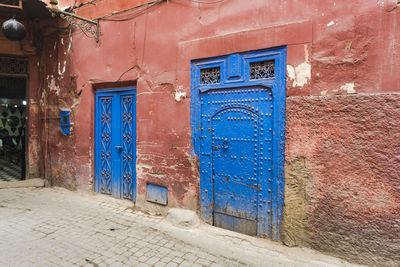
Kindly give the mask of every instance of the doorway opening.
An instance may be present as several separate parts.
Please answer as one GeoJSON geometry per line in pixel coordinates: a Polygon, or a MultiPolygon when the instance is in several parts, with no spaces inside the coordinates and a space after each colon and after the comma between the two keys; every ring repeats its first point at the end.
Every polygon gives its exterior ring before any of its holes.
{"type": "Polygon", "coordinates": [[[280,240],[280,224],[282,216],[284,181],[283,168],[284,158],[286,75],[286,46],[283,47],[223,55],[219,57],[193,60],[191,67],[191,89],[192,111],[191,121],[194,147],[200,162],[200,178],[201,212],[203,220],[215,226],[251,235],[266,236],[276,240],[280,240]]]}
{"type": "Polygon", "coordinates": [[[95,123],[95,190],[100,193],[114,196],[115,197],[135,201],[136,197],[136,87],[128,87],[124,88],[96,90],[95,123]]]}
{"type": "Polygon", "coordinates": [[[0,181],[17,181],[24,180],[26,175],[26,138],[25,133],[27,117],[27,99],[28,77],[28,58],[22,56],[0,55],[0,181]]]}

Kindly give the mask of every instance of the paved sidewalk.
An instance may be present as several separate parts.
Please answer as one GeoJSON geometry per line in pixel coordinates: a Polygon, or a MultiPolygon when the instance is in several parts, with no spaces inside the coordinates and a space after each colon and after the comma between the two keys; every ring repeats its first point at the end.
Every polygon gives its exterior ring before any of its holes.
{"type": "Polygon", "coordinates": [[[250,237],[206,225],[190,230],[177,228],[164,221],[162,217],[148,215],[134,210],[131,202],[119,200],[99,195],[83,195],[60,188],[16,188],[12,189],[0,189],[0,266],[247,266],[351,266],[346,262],[305,249],[288,248],[267,240],[250,237]]]}

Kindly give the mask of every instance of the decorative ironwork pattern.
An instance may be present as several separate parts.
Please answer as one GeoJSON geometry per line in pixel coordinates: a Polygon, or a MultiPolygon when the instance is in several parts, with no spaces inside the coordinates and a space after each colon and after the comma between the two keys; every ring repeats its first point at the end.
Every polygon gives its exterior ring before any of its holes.
{"type": "Polygon", "coordinates": [[[0,73],[7,74],[28,74],[29,62],[28,58],[26,57],[10,56],[0,55],[0,73]]]}
{"type": "Polygon", "coordinates": [[[111,159],[111,135],[112,125],[111,121],[112,107],[112,97],[102,97],[101,100],[101,171],[100,192],[107,194],[111,194],[112,181],[111,176],[112,176],[111,159]]]}
{"type": "Polygon", "coordinates": [[[122,116],[123,120],[122,123],[123,127],[122,136],[122,144],[123,148],[122,153],[122,179],[123,177],[122,186],[122,194],[123,198],[133,200],[133,190],[134,168],[134,162],[135,158],[134,149],[134,133],[133,116],[135,103],[132,95],[122,96],[123,113],[122,116]]]}
{"type": "Polygon", "coordinates": [[[221,79],[220,68],[221,67],[216,67],[212,68],[200,69],[200,84],[219,84],[221,79]]]}
{"type": "Polygon", "coordinates": [[[92,38],[96,39],[97,42],[98,40],[98,24],[93,24],[93,23],[82,20],[78,20],[78,19],[71,16],[66,15],[62,13],[60,15],[61,18],[66,19],[71,26],[75,26],[79,28],[88,38],[92,38]]]}
{"type": "Polygon", "coordinates": [[[254,62],[250,63],[250,78],[251,80],[255,80],[273,78],[275,77],[275,64],[274,60],[270,60],[268,61],[254,62]]]}

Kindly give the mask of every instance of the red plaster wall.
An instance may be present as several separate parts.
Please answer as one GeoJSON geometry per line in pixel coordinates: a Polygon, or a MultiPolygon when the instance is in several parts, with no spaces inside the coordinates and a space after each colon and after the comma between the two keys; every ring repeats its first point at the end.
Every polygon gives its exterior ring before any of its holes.
{"type": "MultiPolygon", "coordinates": [[[[305,200],[305,214],[311,214],[301,225],[308,236],[313,234],[314,242],[307,237],[297,236],[294,243],[328,251],[327,246],[339,245],[343,248],[353,243],[326,237],[322,233],[328,229],[332,235],[342,232],[366,237],[360,226],[376,218],[380,218],[370,233],[374,236],[382,232],[397,239],[394,220],[400,201],[398,182],[398,149],[385,149],[399,147],[395,129],[385,133],[387,126],[395,127],[395,119],[389,111],[399,107],[396,95],[400,92],[399,55],[400,33],[399,29],[400,11],[394,0],[378,1],[255,0],[251,2],[236,0],[206,5],[183,0],[171,0],[155,6],[130,20],[119,22],[101,20],[99,44],[75,30],[69,38],[47,40],[48,46],[40,60],[41,85],[42,91],[30,101],[46,102],[49,110],[41,108],[38,112],[51,114],[61,107],[72,109],[73,132],[70,137],[61,136],[55,122],[49,120],[45,129],[50,126],[50,133],[43,132],[42,142],[46,142],[48,149],[44,154],[47,160],[43,168],[49,170],[54,181],[74,187],[92,188],[94,173],[94,85],[106,82],[133,81],[137,83],[137,172],[139,201],[143,200],[146,181],[169,187],[169,205],[197,209],[199,179],[197,159],[191,155],[190,108],[190,60],[241,51],[287,45],[287,74],[288,116],[287,167],[295,158],[302,158],[311,169],[305,171],[309,179],[305,186],[312,189],[309,199],[305,200]],[[355,227],[346,227],[335,214],[350,216],[348,223],[355,227]],[[367,202],[363,199],[390,195],[390,200],[381,201],[379,197],[367,202]],[[342,199],[338,209],[331,197],[342,199]],[[375,114],[381,105],[385,105],[384,113],[375,114]],[[369,121],[385,119],[379,126],[369,121]],[[315,96],[326,96],[321,105],[315,96]],[[179,92],[185,93],[187,97],[175,99],[179,92]],[[381,93],[392,95],[387,102],[381,93]],[[317,233],[309,229],[314,225],[317,233]]],[[[361,251],[368,251],[367,246],[361,244],[354,252],[344,256],[360,261],[356,254],[361,251]]],[[[398,261],[392,248],[388,255],[377,249],[373,252],[382,257],[389,256],[398,261]]],[[[376,248],[389,241],[384,238],[376,241],[376,248]]],[[[131,11],[117,18],[129,16],[136,11],[131,11]]]]}
{"type": "MultiPolygon", "coordinates": [[[[326,252],[347,257],[362,263],[374,266],[397,266],[400,262],[400,159],[399,155],[400,147],[400,94],[367,94],[346,96],[294,97],[288,98],[287,105],[286,157],[287,183],[293,186],[286,191],[292,193],[294,188],[303,194],[307,207],[303,214],[293,215],[287,212],[288,217],[295,222],[286,221],[284,241],[289,244],[305,244],[326,252]],[[307,231],[301,238],[297,234],[299,229],[291,228],[296,223],[307,231]],[[302,184],[300,177],[306,178],[307,182],[302,184]],[[304,162],[300,165],[295,163],[300,160],[304,162]]],[[[301,205],[291,194],[286,202],[286,209],[298,209],[301,205]]]]}
{"type": "Polygon", "coordinates": [[[74,4],[77,6],[84,4],[80,8],[76,10],[76,14],[77,14],[83,17],[93,19],[97,18],[113,13],[143,5],[155,0],[134,0],[126,1],[104,0],[100,0],[96,1],[95,5],[90,4],[86,5],[88,1],[84,0],[75,1],[69,0],[64,0],[60,2],[60,6],[71,6],[71,8],[74,4]]]}
{"type": "MultiPolygon", "coordinates": [[[[83,186],[87,190],[92,189],[88,185],[91,175],[86,168],[80,167],[85,164],[88,165],[92,162],[87,156],[83,158],[78,156],[79,151],[83,149],[86,151],[91,149],[80,144],[80,138],[79,133],[73,132],[70,137],[63,135],[60,130],[60,110],[64,109],[73,110],[75,106],[81,103],[81,92],[77,87],[75,77],[71,76],[70,67],[70,57],[71,47],[70,38],[60,37],[56,33],[47,37],[38,55],[30,57],[29,128],[29,172],[31,177],[35,177],[38,172],[53,185],[61,185],[74,190],[79,185],[83,186]],[[88,181],[84,183],[77,181],[76,177],[84,176],[88,177],[88,181]]],[[[71,119],[74,123],[74,112],[71,112],[71,119]]],[[[86,123],[83,119],[79,123],[86,123]]]]}

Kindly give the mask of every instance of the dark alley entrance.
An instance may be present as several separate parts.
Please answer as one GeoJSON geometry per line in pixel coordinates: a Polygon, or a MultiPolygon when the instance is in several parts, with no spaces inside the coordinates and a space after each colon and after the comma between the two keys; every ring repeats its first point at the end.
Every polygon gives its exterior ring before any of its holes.
{"type": "Polygon", "coordinates": [[[20,56],[0,55],[0,181],[16,181],[25,179],[26,138],[25,134],[26,120],[27,95],[28,73],[28,58],[20,56]]]}

